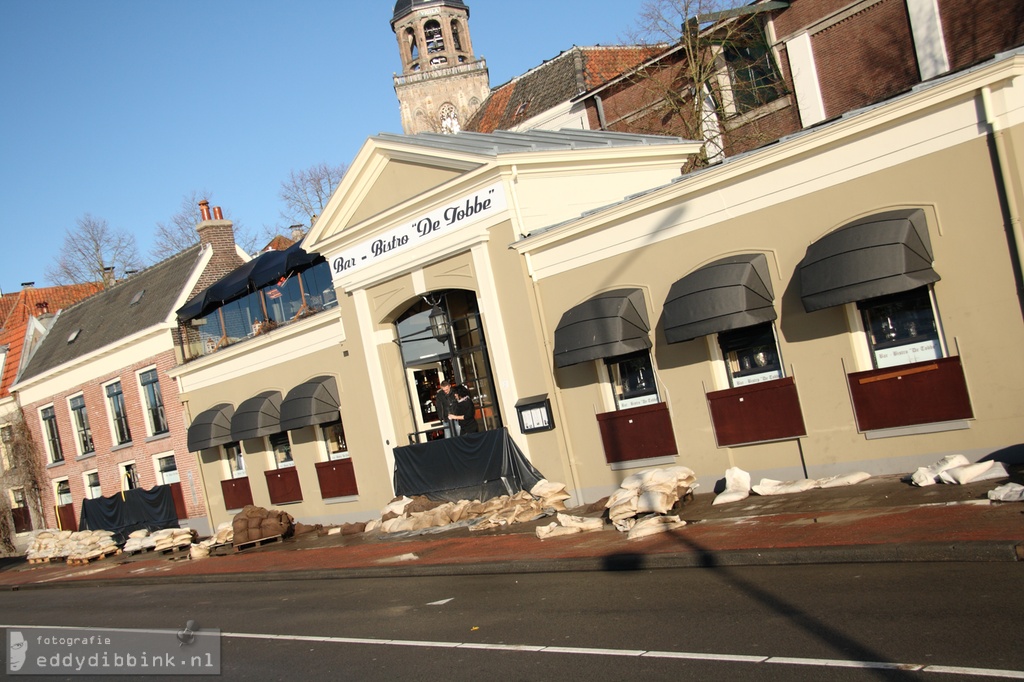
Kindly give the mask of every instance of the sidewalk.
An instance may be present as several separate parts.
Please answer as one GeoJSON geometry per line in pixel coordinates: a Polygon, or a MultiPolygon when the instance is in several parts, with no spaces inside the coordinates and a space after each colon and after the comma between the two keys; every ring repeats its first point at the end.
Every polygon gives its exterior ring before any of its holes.
{"type": "MultiPolygon", "coordinates": [[[[25,559],[0,560],[0,589],[30,589],[52,586],[219,582],[568,571],[629,570],[678,567],[799,564],[810,563],[918,561],[1018,561],[1024,558],[1024,503],[989,503],[985,493],[1006,480],[917,488],[900,481],[898,476],[882,476],[849,487],[770,497],[755,496],[728,505],[712,506],[713,493],[698,494],[682,511],[688,525],[675,531],[631,541],[607,525],[605,530],[540,541],[534,534],[535,526],[550,523],[551,518],[480,532],[459,528],[433,533],[384,535],[377,533],[352,536],[310,534],[240,552],[225,547],[226,554],[197,560],[153,553],[111,556],[79,567],[56,563],[30,565],[25,559]]],[[[1019,470],[1009,480],[1020,482],[1019,470]]]]}

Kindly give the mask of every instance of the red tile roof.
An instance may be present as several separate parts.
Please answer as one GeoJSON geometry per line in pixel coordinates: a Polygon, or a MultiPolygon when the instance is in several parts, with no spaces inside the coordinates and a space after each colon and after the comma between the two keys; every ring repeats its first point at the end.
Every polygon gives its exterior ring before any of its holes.
{"type": "Polygon", "coordinates": [[[293,245],[294,241],[281,235],[276,235],[261,251],[266,251],[273,250],[282,251],[293,245]]]}
{"type": "Polygon", "coordinates": [[[604,84],[630,70],[647,60],[665,51],[666,45],[632,46],[599,46],[583,47],[575,46],[529,71],[494,89],[465,128],[469,131],[486,133],[509,129],[530,118],[604,84]]]}
{"type": "Polygon", "coordinates": [[[9,396],[9,388],[15,379],[21,359],[29,317],[36,317],[49,313],[56,313],[60,310],[103,290],[102,284],[98,283],[84,284],[50,287],[26,287],[17,292],[3,295],[0,299],[0,346],[8,346],[7,354],[0,380],[0,398],[9,396]]]}

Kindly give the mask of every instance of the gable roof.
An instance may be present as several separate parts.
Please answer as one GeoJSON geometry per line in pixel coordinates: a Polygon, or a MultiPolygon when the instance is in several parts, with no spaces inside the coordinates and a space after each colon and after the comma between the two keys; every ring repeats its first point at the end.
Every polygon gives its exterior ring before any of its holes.
{"type": "Polygon", "coordinates": [[[21,361],[29,318],[55,313],[102,290],[100,282],[51,287],[26,287],[17,292],[4,295],[0,300],[0,347],[7,346],[7,356],[0,375],[0,398],[9,396],[9,388],[15,380],[21,361]]]}
{"type": "Polygon", "coordinates": [[[584,47],[574,46],[556,57],[494,89],[464,129],[476,132],[490,132],[510,129],[526,120],[573,99],[582,93],[597,87],[665,50],[665,45],[598,46],[584,47]]]}
{"type": "Polygon", "coordinates": [[[201,245],[195,245],[77,304],[61,311],[24,371],[22,380],[42,374],[70,361],[172,319],[174,309],[188,286],[201,257],[201,245]],[[68,341],[75,334],[73,341],[68,341]]]}

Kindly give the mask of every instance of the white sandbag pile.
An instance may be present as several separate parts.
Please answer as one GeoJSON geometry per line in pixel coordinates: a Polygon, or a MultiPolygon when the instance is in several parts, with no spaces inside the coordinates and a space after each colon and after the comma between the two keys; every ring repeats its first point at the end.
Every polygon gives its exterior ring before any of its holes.
{"type": "Polygon", "coordinates": [[[186,528],[169,528],[156,531],[149,536],[153,541],[153,551],[179,550],[186,547],[190,547],[193,541],[193,531],[186,528]]]}
{"type": "Polygon", "coordinates": [[[71,562],[86,561],[117,553],[118,548],[111,531],[102,530],[80,531],[74,532],[63,530],[46,529],[35,533],[25,556],[31,561],[65,559],[71,562]]]}
{"type": "Polygon", "coordinates": [[[993,501],[1008,502],[1024,502],[1024,485],[1013,483],[1007,483],[987,492],[988,499],[993,501]]]}
{"type": "Polygon", "coordinates": [[[292,534],[294,527],[294,518],[285,512],[276,510],[269,510],[251,505],[246,505],[232,520],[232,541],[235,546],[278,536],[287,537],[292,534]]]}
{"type": "Polygon", "coordinates": [[[123,548],[124,553],[132,554],[155,549],[156,541],[145,528],[131,532],[123,548]]]}
{"type": "Polygon", "coordinates": [[[557,513],[555,521],[543,526],[538,526],[535,530],[536,536],[542,540],[557,537],[601,530],[604,526],[604,518],[595,518],[575,516],[561,513],[557,513]]]}
{"type": "Polygon", "coordinates": [[[929,467],[920,467],[909,476],[910,481],[918,487],[932,485],[937,483],[956,484],[965,484],[971,482],[1007,477],[1008,473],[1002,463],[994,461],[971,463],[961,454],[955,454],[944,457],[929,467]]]}
{"type": "Polygon", "coordinates": [[[210,549],[215,546],[232,543],[234,534],[233,526],[233,522],[224,522],[218,526],[214,535],[198,543],[192,545],[190,551],[190,558],[194,559],[207,558],[210,553],[210,549]]]}
{"type": "Polygon", "coordinates": [[[764,478],[756,485],[750,486],[751,475],[736,466],[726,470],[725,478],[726,482],[725,490],[717,495],[711,504],[716,505],[739,501],[747,498],[751,491],[762,496],[793,494],[819,488],[827,489],[853,485],[864,481],[872,476],[866,472],[855,472],[816,479],[798,479],[790,481],[782,481],[764,478]]]}
{"type": "Polygon", "coordinates": [[[642,471],[625,478],[617,491],[610,496],[606,504],[609,518],[618,530],[629,531],[634,524],[637,516],[651,513],[658,514],[665,514],[669,511],[696,486],[696,477],[691,469],[681,466],[660,469],[651,469],[642,471]]]}
{"type": "Polygon", "coordinates": [[[751,487],[751,478],[749,473],[737,467],[731,467],[725,471],[725,479],[726,483],[725,490],[717,495],[712,502],[712,506],[716,505],[739,501],[748,498],[751,487]]]}
{"type": "Polygon", "coordinates": [[[382,509],[381,518],[366,523],[365,532],[377,530],[387,533],[423,530],[457,524],[467,525],[471,531],[479,531],[534,520],[543,515],[565,510],[565,501],[571,497],[565,490],[565,484],[552,482],[542,479],[529,492],[521,491],[513,495],[505,495],[485,501],[475,500],[460,500],[456,502],[437,502],[423,496],[397,498],[382,509]]]}

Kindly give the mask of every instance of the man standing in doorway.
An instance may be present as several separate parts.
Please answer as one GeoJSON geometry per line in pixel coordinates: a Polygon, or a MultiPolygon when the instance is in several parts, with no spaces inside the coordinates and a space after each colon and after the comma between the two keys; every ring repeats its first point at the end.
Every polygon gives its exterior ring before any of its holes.
{"type": "Polygon", "coordinates": [[[458,435],[458,422],[451,418],[457,411],[457,399],[452,390],[454,383],[450,379],[446,379],[441,382],[440,388],[435,396],[435,406],[438,419],[444,423],[445,437],[450,438],[458,435]]]}

